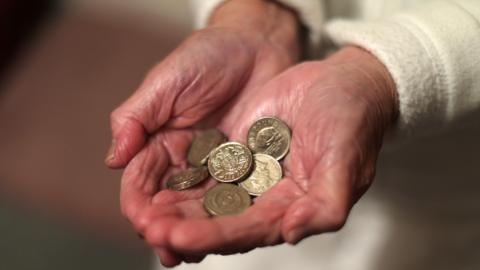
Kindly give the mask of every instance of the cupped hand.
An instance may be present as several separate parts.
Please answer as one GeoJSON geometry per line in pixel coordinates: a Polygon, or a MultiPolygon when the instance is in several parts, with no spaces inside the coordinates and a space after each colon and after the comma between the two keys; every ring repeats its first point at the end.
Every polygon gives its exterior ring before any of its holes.
{"type": "MultiPolygon", "coordinates": [[[[161,208],[154,215],[169,214],[188,215],[182,211],[184,203],[198,210],[196,201],[179,202],[186,198],[200,198],[202,191],[208,183],[198,189],[177,194],[162,190],[165,181],[172,173],[186,168],[185,154],[188,146],[197,129],[206,126],[216,126],[229,135],[239,121],[239,117],[244,108],[240,106],[249,97],[250,93],[279,73],[295,63],[298,57],[298,42],[297,23],[294,13],[272,2],[244,0],[231,0],[220,6],[213,15],[207,28],[194,33],[151,71],[137,91],[111,114],[111,122],[113,141],[105,162],[110,168],[122,168],[127,166],[122,178],[121,197],[122,211],[140,233],[144,234],[150,218],[143,214],[151,208],[161,208]],[[161,204],[176,205],[172,208],[163,208],[161,204]]],[[[198,260],[197,256],[185,256],[171,250],[168,245],[157,245],[156,249],[165,265],[175,265],[181,260],[198,260]]],[[[191,217],[204,217],[204,212],[193,211],[191,217]]]]}
{"type": "Polygon", "coordinates": [[[151,70],[138,90],[111,114],[112,144],[105,161],[110,168],[123,168],[143,147],[150,136],[167,127],[175,129],[188,128],[216,114],[216,118],[220,118],[220,111],[227,113],[232,106],[225,106],[229,102],[233,103],[243,95],[248,95],[248,91],[253,90],[296,62],[298,57],[298,43],[297,22],[293,13],[273,3],[249,0],[232,0],[219,7],[213,15],[209,26],[192,34],[166,58],[151,70]]]}
{"type": "Polygon", "coordinates": [[[156,190],[158,179],[168,177],[165,172],[168,147],[177,147],[175,158],[180,163],[184,162],[187,146],[192,135],[187,131],[174,135],[166,132],[158,141],[152,141],[153,147],[145,148],[132,162],[132,167],[126,169],[122,195],[127,198],[133,187],[146,194],[150,204],[136,215],[136,228],[151,246],[158,249],[161,261],[167,265],[175,265],[181,260],[192,262],[200,260],[206,255],[212,253],[228,254],[248,251],[254,248],[288,242],[293,244],[310,235],[336,230],[342,227],[352,206],[369,187],[374,175],[376,161],[382,142],[384,132],[395,119],[396,111],[396,102],[394,85],[386,69],[370,54],[358,48],[347,47],[324,61],[304,63],[291,68],[249,94],[248,98],[239,99],[217,125],[231,140],[245,142],[248,128],[256,119],[265,116],[275,116],[286,122],[293,132],[290,151],[284,162],[284,178],[268,191],[256,199],[254,204],[240,215],[209,218],[202,206],[202,197],[206,189],[214,184],[212,180],[192,189],[178,192],[165,189],[156,190]],[[140,160],[151,160],[147,166],[140,160]],[[171,135],[170,144],[164,144],[171,135]],[[166,152],[155,149],[167,148],[166,152]],[[168,255],[165,250],[174,251],[168,255]],[[159,151],[166,155],[158,156],[159,151]],[[176,254],[175,259],[170,254],[176,254]]]}

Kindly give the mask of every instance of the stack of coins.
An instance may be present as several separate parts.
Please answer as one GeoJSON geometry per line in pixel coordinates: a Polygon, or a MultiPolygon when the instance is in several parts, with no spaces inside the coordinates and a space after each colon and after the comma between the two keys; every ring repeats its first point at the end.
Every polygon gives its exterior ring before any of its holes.
{"type": "Polygon", "coordinates": [[[206,211],[212,215],[228,215],[240,213],[252,204],[251,196],[260,196],[282,179],[282,168],[279,162],[288,152],[292,135],[287,125],[279,119],[274,117],[264,117],[255,121],[248,131],[247,140],[247,146],[237,142],[227,142],[227,137],[216,129],[210,129],[203,132],[194,138],[188,152],[187,160],[193,167],[170,177],[166,184],[169,189],[180,191],[194,186],[202,182],[210,176],[220,183],[209,189],[205,194],[203,203],[206,211]]]}

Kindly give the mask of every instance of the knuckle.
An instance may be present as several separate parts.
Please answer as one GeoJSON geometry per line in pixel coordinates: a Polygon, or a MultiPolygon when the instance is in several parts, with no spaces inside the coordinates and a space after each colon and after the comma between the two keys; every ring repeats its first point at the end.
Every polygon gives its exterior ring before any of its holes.
{"type": "Polygon", "coordinates": [[[121,109],[119,108],[115,108],[110,114],[110,122],[112,126],[112,127],[116,125],[119,121],[122,115],[121,109]]]}
{"type": "Polygon", "coordinates": [[[266,246],[271,246],[276,245],[281,243],[283,238],[282,237],[280,224],[272,224],[271,226],[267,226],[268,230],[268,231],[265,232],[265,236],[263,238],[261,245],[266,246]]]}
{"type": "Polygon", "coordinates": [[[155,228],[145,229],[145,235],[144,233],[145,240],[148,244],[153,246],[157,245],[158,241],[159,243],[163,233],[160,229],[155,228]]]}
{"type": "Polygon", "coordinates": [[[357,183],[357,189],[361,195],[368,190],[368,189],[371,185],[376,173],[374,168],[369,170],[367,169],[364,176],[360,179],[359,183],[357,183]]]}
{"type": "Polygon", "coordinates": [[[271,232],[273,233],[269,233],[267,237],[264,239],[263,244],[265,246],[272,246],[280,244],[283,240],[282,236],[280,232],[271,232]]]}
{"type": "Polygon", "coordinates": [[[344,207],[337,204],[336,205],[332,205],[327,208],[326,211],[325,217],[328,225],[328,229],[332,231],[337,231],[343,228],[346,222],[348,214],[348,210],[344,207]]]}
{"type": "Polygon", "coordinates": [[[112,131],[114,135],[124,129],[128,131],[143,126],[143,121],[139,120],[142,118],[135,113],[122,107],[118,107],[110,113],[110,123],[112,131]]]}
{"type": "Polygon", "coordinates": [[[363,166],[363,174],[361,178],[362,181],[361,182],[365,184],[369,184],[374,178],[376,174],[376,157],[369,157],[365,162],[365,163],[363,166]]]}
{"type": "Polygon", "coordinates": [[[148,212],[145,212],[137,214],[133,220],[134,227],[139,231],[142,232],[146,231],[147,228],[153,223],[154,217],[154,216],[147,211],[148,212]]]}
{"type": "Polygon", "coordinates": [[[371,179],[375,176],[376,170],[376,159],[375,159],[371,157],[369,158],[368,159],[363,166],[364,167],[363,172],[364,170],[364,178],[367,179],[371,179]]]}
{"type": "Polygon", "coordinates": [[[358,179],[355,184],[354,197],[354,201],[357,201],[370,187],[374,178],[375,178],[376,172],[375,164],[367,164],[364,168],[364,169],[359,176],[358,179]]]}

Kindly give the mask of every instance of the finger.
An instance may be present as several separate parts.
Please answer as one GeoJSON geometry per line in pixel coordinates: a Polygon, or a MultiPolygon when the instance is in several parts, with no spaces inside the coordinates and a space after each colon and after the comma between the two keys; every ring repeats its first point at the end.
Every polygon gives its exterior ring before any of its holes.
{"type": "Polygon", "coordinates": [[[155,247],[169,247],[169,236],[173,228],[177,226],[184,219],[179,216],[163,216],[156,219],[151,222],[148,227],[145,227],[145,240],[150,246],[155,247]]]}
{"type": "Polygon", "coordinates": [[[172,229],[176,227],[185,219],[192,219],[207,218],[208,216],[204,209],[202,202],[199,200],[194,199],[192,200],[186,200],[165,205],[154,204],[143,212],[142,213],[140,218],[144,220],[143,224],[143,228],[136,228],[145,232],[145,239],[149,245],[156,247],[157,246],[169,246],[169,237],[172,229]]]}
{"type": "Polygon", "coordinates": [[[167,248],[155,248],[155,252],[157,255],[162,265],[168,268],[177,266],[178,265],[182,263],[182,261],[186,262],[187,263],[200,263],[207,256],[203,255],[183,255],[176,253],[172,251],[167,248]]]}
{"type": "Polygon", "coordinates": [[[207,254],[212,253],[229,254],[241,252],[246,252],[258,246],[262,246],[278,242],[279,230],[279,221],[269,222],[270,227],[267,231],[265,224],[260,218],[255,218],[248,214],[244,214],[237,217],[223,217],[212,219],[203,219],[185,220],[172,229],[169,239],[170,244],[174,249],[186,254],[207,254]],[[272,235],[272,239],[266,239],[268,235],[272,235]]]}
{"type": "Polygon", "coordinates": [[[161,136],[154,136],[142,150],[130,163],[125,170],[122,179],[120,194],[121,207],[124,215],[135,225],[138,221],[134,218],[140,210],[146,207],[150,204],[151,197],[156,193],[158,189],[159,181],[162,177],[169,163],[169,159],[167,151],[163,145],[162,142],[161,136]]]}
{"type": "Polygon", "coordinates": [[[145,238],[148,243],[153,246],[164,246],[168,244],[167,239],[170,230],[179,223],[182,219],[193,218],[204,218],[208,216],[204,209],[201,201],[194,199],[192,200],[188,200],[177,202],[173,202],[169,204],[153,204],[137,215],[136,230],[141,233],[145,233],[145,238]]]}
{"type": "MultiPolygon", "coordinates": [[[[132,224],[137,232],[142,235],[144,235],[144,239],[149,243],[148,231],[152,224],[157,223],[157,220],[161,219],[163,223],[168,224],[177,222],[183,215],[180,209],[174,205],[165,205],[163,206],[149,206],[145,209],[139,211],[135,216],[134,221],[132,224]]],[[[162,224],[163,226],[156,225],[163,232],[161,233],[168,231],[162,227],[166,226],[162,224]]],[[[159,242],[158,246],[162,246],[161,242],[159,242]]]]}
{"type": "Polygon", "coordinates": [[[112,139],[111,144],[105,158],[105,164],[112,169],[116,169],[124,167],[130,160],[142,147],[145,143],[146,137],[145,130],[141,122],[134,118],[128,118],[126,117],[122,118],[112,115],[111,118],[112,139]]]}
{"type": "Polygon", "coordinates": [[[162,265],[166,267],[173,267],[178,265],[182,262],[181,256],[166,248],[156,248],[155,251],[162,265]]]}
{"type": "Polygon", "coordinates": [[[151,71],[137,91],[126,101],[111,114],[112,145],[105,161],[109,167],[116,168],[125,166],[142,147],[145,142],[146,134],[153,133],[168,122],[169,127],[181,128],[193,125],[209,113],[215,110],[226,102],[244,85],[249,74],[249,68],[253,63],[250,56],[243,54],[235,56],[235,64],[227,63],[225,58],[203,44],[208,40],[187,41],[151,71]],[[203,51],[199,55],[197,51],[203,51]]]}
{"type": "Polygon", "coordinates": [[[173,228],[168,239],[172,248],[186,254],[206,254],[213,253],[228,254],[248,251],[256,247],[278,244],[282,241],[280,232],[281,226],[281,219],[288,205],[293,199],[295,195],[291,192],[292,188],[292,181],[281,181],[272,192],[270,198],[265,197],[239,215],[215,217],[208,219],[190,219],[182,221],[173,228]]]}
{"type": "Polygon", "coordinates": [[[282,234],[286,242],[293,244],[297,243],[302,239],[310,235],[339,230],[345,223],[351,206],[352,196],[351,180],[354,175],[352,171],[352,166],[344,165],[333,165],[329,169],[321,164],[313,170],[308,188],[308,193],[300,198],[291,205],[286,212],[282,226],[282,234]]]}
{"type": "Polygon", "coordinates": [[[176,81],[175,77],[164,69],[161,64],[153,69],[136,92],[122,104],[112,112],[111,117],[112,144],[110,148],[105,161],[108,167],[117,168],[125,166],[130,160],[143,146],[145,142],[147,134],[151,134],[165,123],[169,119],[172,104],[175,97],[175,91],[166,91],[169,89],[175,89],[180,86],[176,81]]]}
{"type": "Polygon", "coordinates": [[[123,212],[135,226],[136,222],[134,218],[135,213],[149,205],[153,197],[172,174],[186,168],[185,153],[192,136],[191,130],[174,130],[161,132],[150,138],[149,142],[135,158],[130,163],[127,167],[122,177],[121,194],[121,203],[123,212]]]}
{"type": "Polygon", "coordinates": [[[199,263],[205,259],[206,255],[183,255],[182,258],[186,263],[199,263]]]}
{"type": "Polygon", "coordinates": [[[211,178],[205,180],[201,183],[187,189],[179,191],[174,191],[169,189],[165,189],[160,191],[156,194],[154,196],[152,200],[152,204],[172,204],[180,201],[198,199],[202,198],[207,190],[218,183],[211,178]]]}

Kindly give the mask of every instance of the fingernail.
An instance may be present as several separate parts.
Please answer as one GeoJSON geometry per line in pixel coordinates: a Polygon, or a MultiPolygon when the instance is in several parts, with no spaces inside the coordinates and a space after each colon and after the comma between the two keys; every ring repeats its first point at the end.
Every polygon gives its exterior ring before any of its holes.
{"type": "Polygon", "coordinates": [[[293,229],[287,234],[287,238],[286,241],[290,244],[294,245],[298,243],[303,237],[304,233],[304,229],[302,228],[295,228],[297,229],[293,229]]]}
{"type": "Polygon", "coordinates": [[[113,139],[110,147],[108,151],[105,159],[105,163],[110,164],[112,160],[116,159],[115,158],[114,154],[115,146],[116,143],[113,139]]]}

